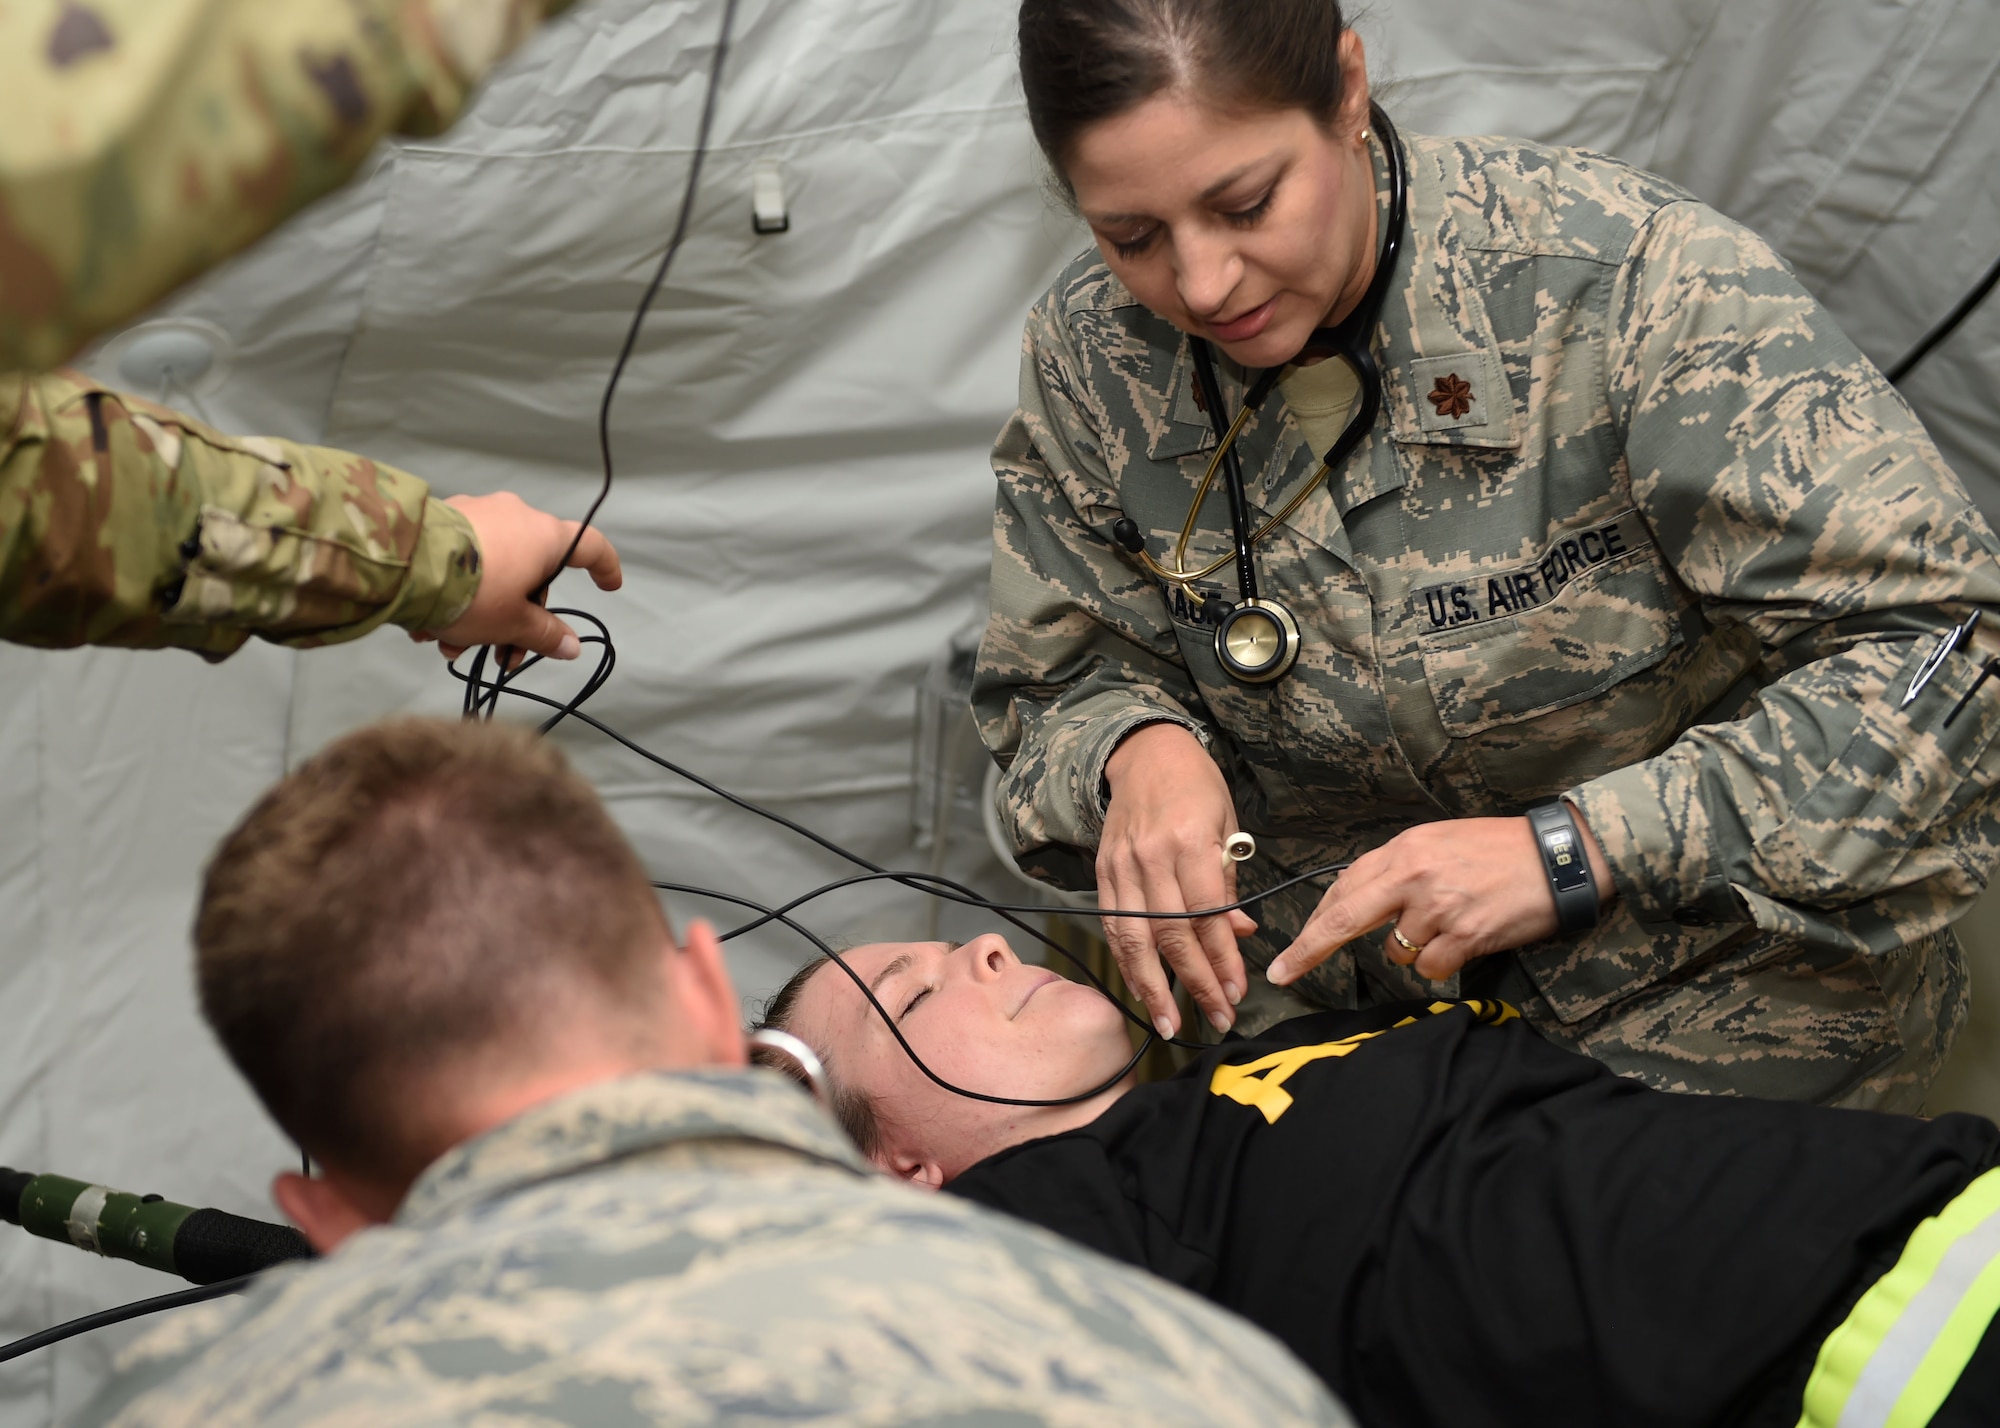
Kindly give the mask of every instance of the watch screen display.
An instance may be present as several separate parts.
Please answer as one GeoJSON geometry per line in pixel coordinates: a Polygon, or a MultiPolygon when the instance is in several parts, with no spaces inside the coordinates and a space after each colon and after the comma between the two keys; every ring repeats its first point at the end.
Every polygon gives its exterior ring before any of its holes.
{"type": "Polygon", "coordinates": [[[1567,827],[1549,831],[1543,835],[1543,844],[1553,885],[1559,892],[1590,886],[1591,879],[1585,855],[1567,827]]]}

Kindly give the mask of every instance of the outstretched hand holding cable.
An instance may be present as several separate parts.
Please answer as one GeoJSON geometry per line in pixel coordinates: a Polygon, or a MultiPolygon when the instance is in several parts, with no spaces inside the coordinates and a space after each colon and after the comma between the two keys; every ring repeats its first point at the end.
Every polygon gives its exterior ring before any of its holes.
{"type": "MultiPolygon", "coordinates": [[[[528,601],[544,606],[550,586],[564,568],[581,565],[589,568],[602,589],[618,588],[617,556],[594,523],[611,489],[615,474],[609,421],[615,396],[646,319],[688,235],[705,160],[709,151],[719,89],[734,29],[737,0],[723,0],[719,34],[713,47],[696,139],[674,226],[658,263],[631,318],[599,403],[597,427],[602,476],[601,486],[580,523],[566,523],[568,546],[558,556],[559,541],[547,551],[528,601]],[[607,584],[595,554],[600,546],[611,557],[611,583],[607,584]]],[[[535,662],[518,656],[522,642],[506,635],[454,639],[455,629],[444,633],[453,676],[465,682],[464,716],[492,718],[501,693],[516,693],[509,681],[535,662]],[[468,673],[461,675],[455,666],[456,655],[475,645],[482,646],[468,673]],[[484,676],[488,650],[497,650],[497,672],[490,684],[484,676]]],[[[605,628],[589,616],[599,635],[578,640],[571,631],[566,644],[561,632],[568,629],[557,616],[584,612],[543,611],[542,634],[555,633],[554,650],[528,649],[560,658],[575,658],[582,643],[601,643],[604,652],[597,671],[572,700],[542,726],[544,733],[577,709],[607,678],[616,657],[605,628]]]]}
{"type": "Polygon", "coordinates": [[[582,650],[576,631],[543,604],[552,574],[566,567],[586,568],[600,590],[617,590],[622,584],[621,560],[608,538],[599,529],[545,514],[508,492],[450,498],[446,503],[470,520],[480,547],[483,571],[473,602],[458,620],[443,630],[413,635],[419,641],[437,640],[446,659],[455,659],[468,648],[484,645],[510,647],[519,652],[510,667],[529,654],[570,661],[582,650]]]}

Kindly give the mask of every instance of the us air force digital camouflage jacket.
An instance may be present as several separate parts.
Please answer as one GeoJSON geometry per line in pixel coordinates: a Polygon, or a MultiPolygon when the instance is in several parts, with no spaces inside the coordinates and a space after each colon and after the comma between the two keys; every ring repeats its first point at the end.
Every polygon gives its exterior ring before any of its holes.
{"type": "Polygon", "coordinates": [[[645,1075],[599,1085],[537,1109],[445,1156],[418,1180],[392,1226],[360,1234],[323,1262],[275,1272],[242,1300],[193,1309],[132,1347],[83,1423],[194,1428],[490,1424],[989,1424],[1040,1425],[1349,1424],[1325,1391],[1273,1338],[1196,1297],[1041,1231],[946,1196],[926,1196],[874,1173],[803,1093],[775,1072],[710,1072],[645,1075]]]}
{"type": "Polygon", "coordinates": [[[388,132],[434,133],[455,119],[474,83],[563,0],[81,0],[22,0],[0,7],[0,370],[49,368],[73,355],[91,336],[119,325],[345,180],[388,132]]]}
{"type": "Polygon", "coordinates": [[[441,630],[462,616],[479,586],[481,557],[470,523],[410,475],[353,454],[267,439],[230,437],[163,407],[112,392],[75,374],[0,376],[0,639],[51,647],[90,643],[143,647],[182,646],[219,659],[254,634],[301,647],[353,638],[391,620],[412,630],[441,630]]]}
{"type": "MultiPolygon", "coordinates": [[[[1241,822],[1260,839],[1245,888],[1353,857],[1419,821],[1519,812],[1560,795],[1574,800],[1603,846],[1619,896],[1596,931],[1522,949],[1511,990],[1541,1029],[1658,1086],[1914,1108],[1965,1013],[1966,972],[1949,923],[1970,905],[1996,861],[1997,683],[1947,728],[1944,719],[2000,640],[2000,573],[1994,537],[1901,399],[1758,238],[1660,180],[1604,157],[1502,141],[1409,137],[1410,226],[1375,344],[1385,375],[1385,407],[1372,438],[1256,552],[1261,585],[1297,613],[1304,649],[1291,675],[1263,689],[1230,683],[1191,602],[1168,598],[1112,540],[1112,523],[1129,515],[1159,554],[1178,533],[1213,440],[1192,389],[1187,343],[1087,254],[1061,276],[1027,322],[1020,410],[1000,438],[992,608],[973,697],[985,740],[1006,770],[1000,811],[1027,866],[1086,887],[1103,817],[1103,767],[1117,740],[1145,721],[1179,721],[1207,742],[1231,781],[1241,822]],[[1937,635],[1979,605],[1989,612],[1974,655],[1953,658],[1907,711],[1898,702],[1937,635]]],[[[1254,522],[1262,524],[1319,465],[1275,393],[1240,440],[1254,522]]],[[[1299,990],[1332,1008],[1422,991],[1368,936],[1321,965],[1299,990]]],[[[1263,903],[1249,958],[1262,965],[1297,932],[1320,893],[1310,886],[1263,903]]],[[[1227,507],[1218,491],[1207,501],[1189,566],[1228,549],[1227,507]]],[[[1225,404],[1237,410],[1245,375],[1224,365],[1225,404]]]]}

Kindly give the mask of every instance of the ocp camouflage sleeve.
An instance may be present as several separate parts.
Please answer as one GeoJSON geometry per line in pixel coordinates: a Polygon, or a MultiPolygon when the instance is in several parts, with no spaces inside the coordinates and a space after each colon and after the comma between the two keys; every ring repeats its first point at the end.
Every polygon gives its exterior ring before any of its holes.
{"type": "MultiPolygon", "coordinates": [[[[2000,551],[1993,534],[1898,395],[1760,239],[1689,202],[1658,212],[1619,274],[1607,381],[1639,510],[1678,578],[1698,596],[1708,625],[1753,636],[1774,682],[1686,731],[1666,750],[1569,791],[1604,848],[1621,896],[1642,921],[1741,921],[1830,948],[1880,955],[1942,929],[1971,905],[2000,851],[1992,788],[2000,772],[1995,720],[1979,705],[1944,723],[1982,661],[2000,648],[2000,551]],[[1980,607],[1991,621],[1906,710],[1900,701],[1942,629],[1980,607]]],[[[1672,959],[1631,969],[1636,982],[1672,973],[1672,959]]]]}
{"type": "Polygon", "coordinates": [[[1211,743],[1199,692],[1188,677],[1160,593],[1104,534],[1121,511],[1100,451],[1101,433],[1118,427],[1088,410],[1097,395],[1069,380],[1077,368],[1053,293],[1030,315],[1024,345],[1019,408],[996,444],[993,460],[998,486],[991,581],[995,614],[984,636],[976,668],[974,702],[985,742],[1003,765],[1002,808],[1027,865],[1071,886],[1092,886],[1091,853],[1102,830],[1104,766],[1121,738],[1146,723],[1171,721],[1211,743]]]}
{"type": "Polygon", "coordinates": [[[453,121],[481,76],[564,0],[78,0],[0,6],[0,370],[45,369],[68,359],[92,336],[122,323],[346,179],[385,133],[433,134],[453,121]]]}
{"type": "Polygon", "coordinates": [[[461,616],[479,586],[480,556],[470,523],[413,476],[357,455],[272,439],[231,437],[158,405],[114,393],[74,373],[0,376],[0,639],[47,647],[99,644],[144,647],[181,646],[221,659],[254,634],[297,647],[339,642],[391,621],[413,630],[440,630],[461,616]]]}

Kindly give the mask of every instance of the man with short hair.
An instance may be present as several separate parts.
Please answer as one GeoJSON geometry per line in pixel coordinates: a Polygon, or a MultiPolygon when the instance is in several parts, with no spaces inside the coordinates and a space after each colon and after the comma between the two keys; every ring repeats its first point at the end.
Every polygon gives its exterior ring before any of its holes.
{"type": "Polygon", "coordinates": [[[320,1176],[281,1175],[275,1197],[326,1259],[272,1272],[243,1299],[195,1309],[132,1348],[86,1420],[127,1425],[562,1423],[1347,1424],[1313,1378],[1270,1338],[1186,1293],[975,1206],[923,1198],[873,1172],[825,1116],[781,1076],[747,1067],[737,1003],[714,932],[697,922],[677,947],[645,871],[593,793],[551,745],[504,726],[398,721],[337,742],[267,794],[222,845],[209,870],[195,930],[202,1010],[277,1122],[323,1166],[320,1176]]]}
{"type": "Polygon", "coordinates": [[[823,1061],[828,1098],[876,1164],[911,1181],[1010,1212],[1209,1297],[1285,1340],[1366,1423],[1421,1428],[1898,1428],[2000,1426],[2000,1181],[2000,1127],[1964,1114],[1929,1121],[1798,1104],[1660,1093],[1540,1038],[1505,1003],[1439,1001],[1306,1016],[1208,1049],[1174,1079],[1140,1087],[1119,1075],[1132,1054],[1119,1008],[1097,991],[1020,960],[992,933],[967,943],[868,944],[806,969],[773,999],[766,1021],[805,1040],[823,1061]]]}

